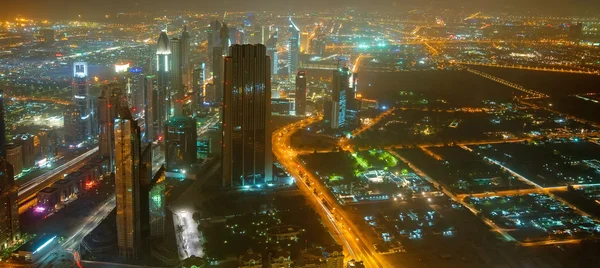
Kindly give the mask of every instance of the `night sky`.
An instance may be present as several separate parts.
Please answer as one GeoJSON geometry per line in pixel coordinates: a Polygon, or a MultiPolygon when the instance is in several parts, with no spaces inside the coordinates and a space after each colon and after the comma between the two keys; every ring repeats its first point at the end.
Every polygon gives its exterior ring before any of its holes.
{"type": "Polygon", "coordinates": [[[568,15],[578,11],[585,11],[587,16],[600,14],[600,0],[594,0],[367,0],[331,0],[327,1],[317,0],[170,0],[134,0],[130,1],[116,0],[0,0],[0,18],[9,19],[18,14],[38,18],[61,19],[59,18],[71,19],[81,15],[91,17],[100,17],[106,14],[113,14],[117,12],[174,10],[208,11],[241,10],[249,11],[274,10],[299,10],[304,9],[315,10],[319,8],[350,7],[390,10],[395,5],[396,9],[415,7],[461,7],[469,10],[476,9],[487,9],[513,11],[518,10],[537,10],[568,15]]]}

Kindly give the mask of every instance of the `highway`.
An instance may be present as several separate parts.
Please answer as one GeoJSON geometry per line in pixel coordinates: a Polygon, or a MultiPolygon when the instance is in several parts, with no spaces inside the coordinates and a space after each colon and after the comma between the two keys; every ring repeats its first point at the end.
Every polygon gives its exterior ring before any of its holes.
{"type": "MultiPolygon", "coordinates": [[[[24,204],[29,200],[35,197],[38,192],[53,183],[63,178],[62,175],[82,166],[85,162],[84,161],[98,152],[98,147],[94,147],[94,148],[55,168],[26,182],[19,186],[19,190],[18,194],[20,206],[24,204]]],[[[20,213],[22,213],[22,209],[20,208],[20,213]]]]}
{"type": "Polygon", "coordinates": [[[36,267],[62,267],[61,264],[62,259],[55,257],[59,254],[67,252],[72,256],[76,266],[82,268],[79,251],[78,250],[80,244],[86,236],[96,228],[109,214],[116,206],[116,199],[114,195],[95,208],[93,212],[83,219],[79,225],[75,229],[70,231],[70,236],[61,244],[56,244],[54,248],[41,257],[34,265],[36,267]]]}
{"type": "Polygon", "coordinates": [[[273,151],[278,160],[285,168],[296,180],[298,187],[303,194],[313,205],[321,217],[323,222],[329,231],[344,248],[347,259],[361,260],[365,262],[366,267],[390,267],[375,253],[373,247],[366,241],[369,241],[361,231],[350,220],[343,208],[329,192],[327,188],[308,170],[301,166],[301,162],[297,158],[297,153],[290,147],[290,139],[291,135],[300,129],[319,120],[319,118],[311,117],[276,130],[273,134],[273,151]]]}

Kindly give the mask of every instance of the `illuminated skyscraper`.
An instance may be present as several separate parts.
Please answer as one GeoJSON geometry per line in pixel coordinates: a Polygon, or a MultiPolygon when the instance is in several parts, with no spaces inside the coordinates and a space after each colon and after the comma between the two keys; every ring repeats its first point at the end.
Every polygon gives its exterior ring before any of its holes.
{"type": "Polygon", "coordinates": [[[170,99],[168,94],[170,91],[170,84],[171,78],[170,74],[171,58],[171,48],[169,44],[169,39],[166,32],[161,32],[158,41],[156,56],[156,67],[157,89],[156,94],[157,106],[153,107],[155,110],[155,118],[157,126],[156,128],[158,132],[157,134],[159,138],[162,136],[164,122],[167,120],[167,115],[170,110],[170,99]]]}
{"type": "Polygon", "coordinates": [[[91,136],[91,114],[88,84],[88,66],[86,62],[75,62],[73,66],[73,101],[75,108],[79,114],[79,118],[75,118],[76,122],[73,144],[74,145],[84,142],[91,136]]]}
{"type": "Polygon", "coordinates": [[[308,53],[309,45],[309,33],[307,32],[301,32],[300,39],[300,52],[304,53],[308,53]]]}
{"type": "Polygon", "coordinates": [[[139,255],[142,241],[140,203],[140,188],[141,184],[140,171],[140,156],[141,152],[140,133],[140,129],[130,112],[126,107],[122,107],[119,112],[119,115],[115,121],[114,135],[115,139],[115,185],[116,199],[117,221],[117,233],[119,252],[120,256],[126,259],[137,259],[139,255]]]}
{"type": "Polygon", "coordinates": [[[98,113],[97,111],[99,130],[99,152],[101,156],[109,160],[111,172],[114,166],[114,152],[115,148],[114,143],[114,122],[118,115],[120,108],[127,103],[123,99],[122,91],[119,84],[115,83],[111,83],[102,90],[101,94],[97,99],[98,113]]]}
{"type": "Polygon", "coordinates": [[[205,82],[206,80],[206,63],[201,63],[195,67],[193,73],[192,86],[193,90],[192,103],[193,116],[197,116],[202,108],[204,102],[210,102],[213,100],[208,100],[206,94],[205,82]]]}
{"type": "Polygon", "coordinates": [[[18,198],[18,188],[15,183],[13,169],[11,164],[6,161],[6,149],[5,134],[3,92],[0,90],[0,145],[3,147],[0,147],[0,250],[4,250],[15,241],[19,239],[20,234],[19,229],[18,198]]]}
{"type": "Polygon", "coordinates": [[[230,47],[229,56],[225,58],[225,83],[222,127],[223,131],[222,148],[222,178],[224,187],[235,187],[251,183],[257,183],[257,179],[272,180],[272,164],[271,137],[269,130],[271,109],[270,104],[271,87],[270,74],[270,60],[266,53],[266,47],[260,43],[256,45],[234,45],[230,47]]]}
{"type": "Polygon", "coordinates": [[[267,54],[270,58],[271,62],[271,75],[277,75],[278,71],[278,54],[277,50],[278,34],[278,28],[276,28],[274,32],[269,39],[268,39],[266,44],[267,54]]]}
{"type": "Polygon", "coordinates": [[[298,70],[298,66],[299,62],[298,62],[300,50],[300,30],[292,20],[290,16],[289,21],[289,28],[291,35],[289,40],[288,55],[288,74],[290,79],[295,75],[297,70],[298,70]]]}
{"type": "Polygon", "coordinates": [[[184,26],[183,31],[180,36],[181,52],[181,61],[182,71],[183,87],[187,88],[191,87],[192,79],[192,69],[190,65],[190,35],[187,30],[187,26],[184,26]]]}
{"type": "Polygon", "coordinates": [[[170,100],[170,108],[168,111],[167,121],[172,116],[183,116],[183,100],[184,94],[182,72],[183,71],[182,64],[182,49],[181,40],[176,38],[172,38],[170,42],[172,55],[171,60],[171,91],[172,92],[168,93],[170,100]]]}
{"type": "Polygon", "coordinates": [[[338,70],[333,70],[332,95],[332,104],[331,113],[332,117],[330,120],[331,124],[331,128],[336,129],[344,125],[346,118],[346,103],[349,86],[350,72],[347,66],[342,67],[338,67],[338,70]]]}
{"type": "Polygon", "coordinates": [[[197,135],[196,128],[196,121],[189,117],[177,116],[179,117],[172,117],[167,123],[165,131],[166,147],[165,155],[167,171],[182,172],[189,171],[192,164],[196,164],[196,139],[197,135]]]}
{"type": "Polygon", "coordinates": [[[296,80],[295,87],[296,85],[295,94],[295,107],[296,115],[303,116],[306,114],[306,100],[307,86],[307,82],[306,71],[298,71],[296,76],[296,80]]]}

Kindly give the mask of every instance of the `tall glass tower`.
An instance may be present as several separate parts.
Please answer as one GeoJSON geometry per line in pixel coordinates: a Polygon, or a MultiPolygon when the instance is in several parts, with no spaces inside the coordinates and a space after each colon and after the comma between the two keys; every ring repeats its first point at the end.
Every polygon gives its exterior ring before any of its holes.
{"type": "Polygon", "coordinates": [[[152,108],[156,110],[156,115],[155,119],[157,123],[158,139],[161,138],[164,130],[163,125],[166,120],[170,107],[170,99],[168,94],[170,91],[171,51],[169,39],[166,32],[161,32],[158,41],[156,56],[156,69],[157,89],[156,94],[157,106],[152,108]]]}
{"type": "Polygon", "coordinates": [[[300,51],[300,30],[292,20],[290,16],[289,21],[289,28],[291,35],[289,40],[288,59],[288,73],[290,80],[295,75],[298,68],[298,64],[299,64],[298,60],[300,51]]]}
{"type": "Polygon", "coordinates": [[[224,187],[237,187],[249,184],[256,184],[272,180],[272,164],[271,136],[269,130],[271,109],[270,104],[271,97],[270,60],[266,53],[266,47],[260,43],[256,45],[234,45],[230,47],[229,56],[225,58],[225,72],[223,118],[222,127],[223,131],[222,148],[222,178],[224,187]]]}
{"type": "Polygon", "coordinates": [[[139,256],[142,238],[141,228],[140,189],[141,184],[140,171],[141,144],[140,137],[140,129],[136,122],[133,118],[128,108],[122,107],[119,112],[119,116],[115,120],[114,134],[115,144],[115,185],[117,217],[117,233],[119,253],[122,258],[129,259],[137,259],[139,256]]]}

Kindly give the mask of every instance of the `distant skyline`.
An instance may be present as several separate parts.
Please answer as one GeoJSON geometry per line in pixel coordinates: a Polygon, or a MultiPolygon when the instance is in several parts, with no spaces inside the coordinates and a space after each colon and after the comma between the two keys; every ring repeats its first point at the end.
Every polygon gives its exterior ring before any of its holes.
{"type": "Polygon", "coordinates": [[[0,16],[3,20],[12,18],[19,14],[36,18],[53,19],[75,19],[79,15],[89,19],[99,18],[107,14],[114,14],[120,12],[153,12],[185,10],[204,12],[216,11],[221,12],[226,10],[237,11],[247,10],[252,11],[266,10],[271,11],[280,11],[289,10],[293,11],[326,9],[340,7],[351,7],[391,11],[390,7],[394,7],[400,10],[405,7],[421,7],[425,8],[438,7],[450,7],[463,8],[468,10],[475,9],[492,9],[500,11],[504,10],[509,11],[544,11],[561,14],[571,14],[578,12],[588,15],[600,15],[600,1],[594,0],[505,0],[501,1],[483,0],[373,0],[369,1],[349,0],[333,0],[325,2],[316,0],[304,0],[299,2],[272,0],[229,0],[219,1],[197,0],[138,0],[130,1],[108,0],[101,1],[91,0],[31,0],[27,1],[13,0],[3,0],[1,4],[0,16]]]}

